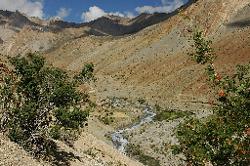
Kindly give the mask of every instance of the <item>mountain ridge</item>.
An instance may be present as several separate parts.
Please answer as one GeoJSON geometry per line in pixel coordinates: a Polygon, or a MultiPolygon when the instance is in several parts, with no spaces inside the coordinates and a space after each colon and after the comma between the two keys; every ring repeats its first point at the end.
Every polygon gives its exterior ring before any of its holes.
{"type": "Polygon", "coordinates": [[[51,19],[53,20],[44,20],[37,18],[29,17],[23,14],[18,11],[14,12],[0,10],[0,25],[9,24],[7,25],[22,29],[25,26],[30,26],[34,29],[45,31],[57,32],[67,28],[77,28],[88,27],[91,29],[89,34],[96,35],[103,35],[120,36],[135,33],[147,27],[161,22],[166,20],[175,15],[181,10],[185,9],[193,3],[194,3],[194,0],[190,0],[190,1],[173,12],[167,13],[157,13],[151,14],[143,13],[135,17],[130,19],[125,17],[121,17],[112,15],[103,16],[92,21],[84,23],[79,23],[69,22],[61,20],[51,19]],[[100,32],[98,34],[92,33],[96,31],[100,32]]]}

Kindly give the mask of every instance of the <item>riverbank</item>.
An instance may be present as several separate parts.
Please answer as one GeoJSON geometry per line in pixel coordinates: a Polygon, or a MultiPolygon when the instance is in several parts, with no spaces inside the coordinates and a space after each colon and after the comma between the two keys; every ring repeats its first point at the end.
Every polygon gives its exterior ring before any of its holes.
{"type": "Polygon", "coordinates": [[[184,158],[186,157],[181,154],[177,155],[172,155],[172,146],[178,145],[178,141],[175,135],[175,130],[179,124],[183,122],[186,117],[196,116],[197,117],[207,116],[208,112],[207,111],[195,110],[191,111],[172,109],[159,109],[159,106],[150,106],[142,99],[135,101],[122,98],[117,98],[107,98],[106,100],[100,101],[98,105],[103,107],[102,114],[107,115],[107,108],[111,109],[113,111],[113,121],[109,124],[105,124],[105,121],[99,121],[98,116],[94,116],[97,120],[89,125],[92,126],[90,131],[100,139],[104,140],[108,144],[119,151],[121,154],[125,154],[135,160],[142,162],[143,164],[152,166],[167,165],[185,165],[184,158]],[[127,116],[119,117],[115,115],[121,115],[121,112],[127,116]],[[100,126],[98,127],[92,127],[94,126],[100,126]]]}

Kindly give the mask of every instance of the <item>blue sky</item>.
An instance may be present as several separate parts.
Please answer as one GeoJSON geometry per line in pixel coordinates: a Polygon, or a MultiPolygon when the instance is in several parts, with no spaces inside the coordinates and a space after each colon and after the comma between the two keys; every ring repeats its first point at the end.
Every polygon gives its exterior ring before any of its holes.
{"type": "Polygon", "coordinates": [[[102,9],[107,12],[126,12],[130,11],[131,12],[135,12],[135,8],[139,6],[143,6],[147,5],[154,6],[160,6],[161,4],[161,0],[45,0],[44,5],[45,13],[49,15],[56,15],[56,11],[63,7],[64,8],[69,8],[71,9],[71,13],[66,19],[66,20],[73,21],[81,21],[81,17],[82,13],[88,11],[90,7],[95,6],[96,6],[102,9]]]}
{"type": "Polygon", "coordinates": [[[13,11],[18,10],[30,16],[34,16],[39,17],[45,19],[60,19],[73,22],[83,22],[90,21],[102,16],[109,14],[122,16],[127,17],[133,17],[139,14],[144,12],[148,13],[161,12],[170,12],[187,2],[189,0],[0,0],[0,9],[5,10],[9,10],[13,11]]]}

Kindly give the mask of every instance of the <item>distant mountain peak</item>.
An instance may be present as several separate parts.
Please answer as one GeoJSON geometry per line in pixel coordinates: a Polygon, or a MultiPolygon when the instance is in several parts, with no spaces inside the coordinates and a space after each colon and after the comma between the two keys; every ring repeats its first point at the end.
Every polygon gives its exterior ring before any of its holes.
{"type": "Polygon", "coordinates": [[[48,31],[57,32],[62,30],[66,28],[74,28],[89,27],[89,34],[94,35],[103,35],[120,36],[135,33],[149,26],[156,24],[165,20],[177,14],[178,10],[168,14],[164,13],[159,13],[149,14],[143,13],[138,16],[134,18],[130,18],[113,15],[106,15],[90,22],[86,23],[77,23],[69,22],[57,19],[48,20],[44,20],[37,18],[29,17],[17,11],[13,12],[0,10],[0,26],[5,25],[12,26],[12,28],[19,30],[26,26],[30,27],[35,30],[48,31]]]}

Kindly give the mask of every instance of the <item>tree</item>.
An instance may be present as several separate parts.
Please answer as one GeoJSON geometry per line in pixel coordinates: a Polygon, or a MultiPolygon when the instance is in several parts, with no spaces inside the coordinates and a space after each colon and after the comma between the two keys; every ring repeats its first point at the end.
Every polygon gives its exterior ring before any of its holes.
{"type": "Polygon", "coordinates": [[[88,111],[82,109],[82,105],[86,99],[87,96],[77,91],[76,85],[68,76],[65,72],[57,68],[47,66],[44,58],[35,54],[28,54],[27,58],[18,56],[10,59],[10,63],[15,67],[9,76],[3,75],[3,81],[0,88],[2,113],[1,120],[1,130],[5,132],[10,138],[12,140],[23,146],[27,150],[33,152],[36,156],[43,155],[47,155],[54,147],[54,143],[52,138],[60,138],[58,137],[54,137],[55,134],[59,135],[59,131],[62,129],[73,131],[78,130],[85,125],[88,115],[88,111]]]}
{"type": "Polygon", "coordinates": [[[199,64],[205,64],[214,60],[215,56],[213,54],[213,49],[211,47],[212,41],[204,38],[203,33],[202,31],[196,31],[193,35],[192,40],[194,44],[192,46],[194,50],[194,52],[188,54],[199,64]]]}
{"type": "MultiPolygon", "coordinates": [[[[209,64],[207,69],[207,73],[210,81],[212,82],[214,90],[218,92],[217,96],[218,106],[214,107],[214,114],[208,117],[201,119],[197,119],[193,118],[180,125],[177,131],[177,136],[180,143],[179,150],[183,152],[187,157],[187,161],[193,165],[204,165],[207,163],[214,165],[223,165],[248,166],[250,162],[250,110],[250,64],[237,66],[236,73],[232,76],[219,76],[210,61],[208,61],[209,64]]],[[[199,63],[205,64],[206,61],[196,61],[199,63]]],[[[197,45],[196,51],[200,49],[200,45],[197,45]]]]}

